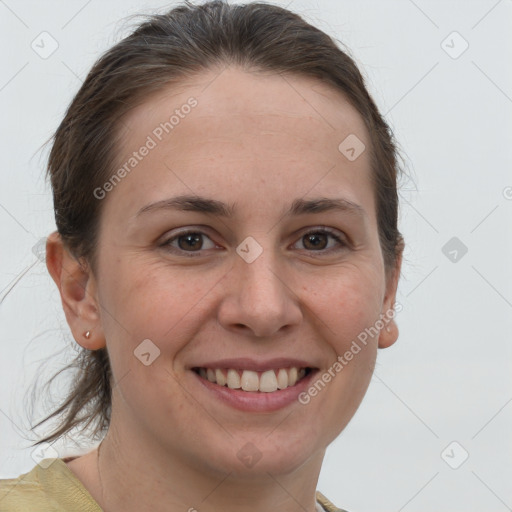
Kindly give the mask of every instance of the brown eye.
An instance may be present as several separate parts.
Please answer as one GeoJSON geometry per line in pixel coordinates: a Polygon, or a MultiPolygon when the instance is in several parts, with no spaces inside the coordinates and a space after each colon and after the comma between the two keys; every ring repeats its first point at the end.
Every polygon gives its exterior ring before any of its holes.
{"type": "Polygon", "coordinates": [[[197,250],[201,249],[203,244],[202,237],[201,233],[191,233],[183,235],[176,238],[179,248],[183,250],[197,250]]]}
{"type": "Polygon", "coordinates": [[[348,247],[348,243],[341,237],[335,233],[325,229],[321,229],[319,230],[311,231],[302,236],[300,240],[302,242],[303,248],[309,252],[323,252],[328,253],[332,251],[345,249],[348,247]]]}
{"type": "Polygon", "coordinates": [[[307,249],[313,249],[317,250],[319,249],[323,249],[327,246],[328,240],[328,236],[324,233],[315,233],[311,234],[308,234],[303,237],[303,241],[304,245],[307,249]]]}
{"type": "Polygon", "coordinates": [[[212,249],[216,247],[215,243],[204,233],[197,231],[184,231],[186,232],[179,233],[168,239],[160,245],[162,247],[170,252],[178,254],[189,253],[188,255],[192,255],[192,253],[201,253],[203,249],[212,249]]]}

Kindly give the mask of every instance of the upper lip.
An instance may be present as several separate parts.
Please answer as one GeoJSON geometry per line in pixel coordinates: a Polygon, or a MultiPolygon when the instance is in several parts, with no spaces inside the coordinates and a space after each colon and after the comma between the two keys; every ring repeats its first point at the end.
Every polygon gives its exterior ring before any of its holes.
{"type": "Polygon", "coordinates": [[[296,367],[299,368],[316,368],[311,363],[303,360],[282,357],[264,360],[258,360],[251,358],[235,358],[223,359],[195,364],[190,368],[213,368],[211,369],[223,368],[244,370],[257,371],[263,371],[282,368],[296,367]]]}

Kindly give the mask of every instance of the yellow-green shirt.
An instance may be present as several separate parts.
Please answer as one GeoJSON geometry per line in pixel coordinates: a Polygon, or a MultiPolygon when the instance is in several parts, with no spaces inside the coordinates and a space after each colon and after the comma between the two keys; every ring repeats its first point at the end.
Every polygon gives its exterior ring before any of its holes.
{"type": "MultiPolygon", "coordinates": [[[[101,508],[89,493],[80,481],[67,466],[63,459],[57,458],[53,459],[44,459],[29,472],[12,479],[0,479],[0,512],[102,512],[101,508]]],[[[327,512],[347,512],[336,507],[319,492],[316,492],[317,503],[323,508],[318,508],[327,512]]]]}

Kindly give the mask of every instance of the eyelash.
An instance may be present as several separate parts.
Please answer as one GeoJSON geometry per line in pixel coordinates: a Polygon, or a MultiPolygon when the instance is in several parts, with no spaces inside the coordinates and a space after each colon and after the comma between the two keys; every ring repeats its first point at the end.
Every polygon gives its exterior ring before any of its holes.
{"type": "MultiPolygon", "coordinates": [[[[208,235],[200,230],[190,230],[190,229],[176,234],[162,243],[160,246],[161,247],[175,254],[184,255],[187,257],[198,257],[205,250],[191,251],[187,251],[171,246],[170,244],[182,237],[193,234],[204,236],[208,238],[214,243],[208,235]]],[[[319,228],[303,233],[300,237],[300,239],[309,234],[322,234],[327,235],[334,239],[338,243],[339,247],[337,248],[324,249],[320,250],[311,250],[303,249],[309,253],[328,254],[334,251],[346,249],[350,245],[333,231],[326,228],[319,228]]]]}

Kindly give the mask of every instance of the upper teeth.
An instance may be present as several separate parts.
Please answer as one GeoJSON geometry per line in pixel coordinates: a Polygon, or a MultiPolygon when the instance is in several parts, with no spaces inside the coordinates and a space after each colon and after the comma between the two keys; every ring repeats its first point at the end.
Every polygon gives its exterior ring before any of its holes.
{"type": "Polygon", "coordinates": [[[240,371],[235,369],[222,369],[200,368],[199,371],[200,376],[212,382],[222,386],[226,386],[232,389],[241,389],[245,391],[251,391],[272,392],[292,386],[305,375],[307,369],[303,368],[291,367],[293,368],[283,368],[276,370],[269,370],[262,372],[247,370],[240,371]]]}

